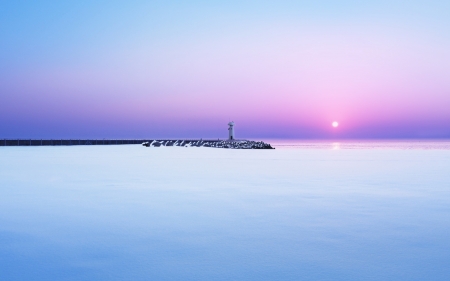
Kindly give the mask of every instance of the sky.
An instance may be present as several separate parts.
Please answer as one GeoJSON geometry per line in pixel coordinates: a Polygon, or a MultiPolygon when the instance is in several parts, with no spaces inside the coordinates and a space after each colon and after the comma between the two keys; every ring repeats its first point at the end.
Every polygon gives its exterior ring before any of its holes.
{"type": "Polygon", "coordinates": [[[450,1],[241,1],[17,1],[1,1],[0,34],[0,138],[227,138],[227,122],[234,121],[236,138],[347,139],[450,138],[450,1]],[[330,126],[333,121],[338,121],[339,127],[330,126]]]}

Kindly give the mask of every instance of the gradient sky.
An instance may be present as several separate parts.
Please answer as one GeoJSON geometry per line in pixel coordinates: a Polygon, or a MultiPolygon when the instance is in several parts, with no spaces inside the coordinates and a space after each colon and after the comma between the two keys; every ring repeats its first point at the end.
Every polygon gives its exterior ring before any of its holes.
{"type": "Polygon", "coordinates": [[[0,138],[226,138],[228,121],[235,120],[237,138],[450,138],[450,1],[177,1],[18,1],[1,1],[0,34],[0,138]],[[340,125],[336,130],[331,125],[332,121],[338,121],[340,125]]]}

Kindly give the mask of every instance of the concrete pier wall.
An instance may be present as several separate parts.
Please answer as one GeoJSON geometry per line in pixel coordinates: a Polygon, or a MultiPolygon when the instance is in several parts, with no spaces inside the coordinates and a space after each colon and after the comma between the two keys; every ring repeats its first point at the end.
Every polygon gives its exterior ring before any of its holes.
{"type": "Polygon", "coordinates": [[[111,145],[134,144],[140,144],[150,140],[138,139],[113,139],[78,139],[0,139],[0,146],[54,146],[85,145],[111,145]]]}
{"type": "MultiPolygon", "coordinates": [[[[170,145],[170,143],[180,142],[191,143],[199,141],[200,140],[161,140],[139,139],[0,139],[0,146],[55,146],[84,145],[112,145],[135,144],[141,144],[145,142],[151,142],[155,141],[167,143],[170,145]]],[[[208,140],[211,142],[216,142],[219,140],[208,140]]]]}

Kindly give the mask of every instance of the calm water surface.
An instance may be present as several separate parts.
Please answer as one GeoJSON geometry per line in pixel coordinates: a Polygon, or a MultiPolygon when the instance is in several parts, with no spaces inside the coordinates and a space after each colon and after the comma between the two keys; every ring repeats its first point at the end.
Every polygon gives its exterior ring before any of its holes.
{"type": "Polygon", "coordinates": [[[0,147],[0,280],[450,280],[450,141],[426,142],[274,142],[277,150],[234,150],[207,148],[147,148],[137,145],[109,146],[35,147],[0,147]]]}

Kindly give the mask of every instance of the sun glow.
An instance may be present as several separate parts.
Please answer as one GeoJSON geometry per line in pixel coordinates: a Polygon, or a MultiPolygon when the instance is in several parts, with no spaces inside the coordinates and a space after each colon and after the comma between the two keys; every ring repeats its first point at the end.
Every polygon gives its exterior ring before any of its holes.
{"type": "Polygon", "coordinates": [[[338,128],[339,123],[335,121],[333,123],[332,121],[332,126],[336,128],[337,126],[338,128]]]}

